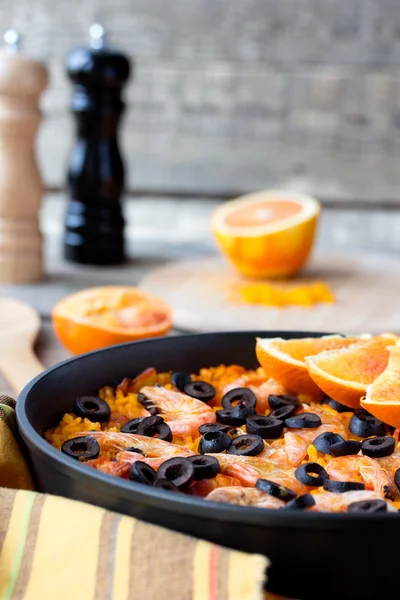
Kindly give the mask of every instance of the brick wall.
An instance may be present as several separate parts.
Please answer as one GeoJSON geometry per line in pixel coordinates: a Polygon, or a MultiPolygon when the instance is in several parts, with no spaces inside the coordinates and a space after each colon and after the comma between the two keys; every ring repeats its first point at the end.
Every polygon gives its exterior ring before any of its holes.
{"type": "Polygon", "coordinates": [[[63,59],[69,50],[86,39],[88,25],[97,20],[106,26],[111,41],[135,57],[136,72],[126,91],[127,109],[122,136],[130,187],[226,192],[279,185],[294,186],[327,198],[398,202],[400,195],[400,0],[80,0],[58,1],[44,0],[0,0],[0,21],[4,30],[11,25],[24,34],[26,51],[47,61],[51,71],[51,85],[42,103],[46,118],[41,131],[39,143],[41,166],[48,184],[57,186],[63,183],[66,159],[72,142],[73,126],[68,110],[70,88],[63,71],[63,59]]]}

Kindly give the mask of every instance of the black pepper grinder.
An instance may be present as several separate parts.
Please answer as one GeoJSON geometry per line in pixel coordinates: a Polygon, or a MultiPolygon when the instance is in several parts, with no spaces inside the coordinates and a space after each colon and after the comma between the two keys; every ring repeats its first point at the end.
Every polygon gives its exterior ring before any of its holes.
{"type": "Polygon", "coordinates": [[[126,56],[117,50],[105,46],[105,36],[103,26],[97,24],[90,26],[90,47],[77,48],[68,56],[66,64],[67,74],[75,85],[72,96],[72,112],[76,115],[77,139],[71,154],[68,169],[68,179],[69,201],[67,208],[65,222],[64,253],[66,259],[78,263],[105,265],[119,264],[125,260],[124,237],[124,220],[120,200],[124,182],[124,167],[118,144],[118,127],[125,105],[121,98],[121,91],[130,74],[130,62],[126,56]]]}

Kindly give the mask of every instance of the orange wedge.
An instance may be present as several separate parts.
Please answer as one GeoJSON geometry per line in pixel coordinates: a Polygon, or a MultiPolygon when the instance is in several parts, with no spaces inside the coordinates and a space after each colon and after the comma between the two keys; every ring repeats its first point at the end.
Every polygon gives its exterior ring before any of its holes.
{"type": "Polygon", "coordinates": [[[351,344],[358,342],[360,338],[354,337],[346,338],[336,335],[314,338],[285,339],[281,338],[258,338],[256,345],[256,354],[259,362],[264,369],[267,375],[275,380],[286,388],[297,393],[302,393],[316,397],[323,395],[319,388],[310,376],[306,362],[305,357],[327,350],[347,347],[351,344]]]}
{"type": "Polygon", "coordinates": [[[52,322],[56,335],[66,348],[75,355],[108,346],[141,339],[164,335],[172,326],[171,308],[160,299],[143,292],[135,287],[121,286],[107,286],[86,289],[68,296],[56,304],[52,311],[52,322]]]}
{"type": "Polygon", "coordinates": [[[367,388],[385,369],[388,363],[390,346],[395,344],[398,338],[390,334],[384,334],[342,349],[326,351],[314,356],[307,356],[306,361],[310,375],[316,385],[332,398],[345,405],[354,408],[360,407],[360,398],[365,395],[367,388]]]}
{"type": "Polygon", "coordinates": [[[253,278],[279,277],[291,275],[299,271],[307,259],[312,247],[320,209],[318,201],[310,196],[285,190],[270,190],[250,194],[222,204],[212,214],[210,224],[220,250],[243,275],[253,278]]]}
{"type": "Polygon", "coordinates": [[[386,368],[367,389],[366,397],[361,400],[361,405],[375,417],[396,428],[400,428],[400,346],[396,345],[391,348],[388,366],[386,368]]]}

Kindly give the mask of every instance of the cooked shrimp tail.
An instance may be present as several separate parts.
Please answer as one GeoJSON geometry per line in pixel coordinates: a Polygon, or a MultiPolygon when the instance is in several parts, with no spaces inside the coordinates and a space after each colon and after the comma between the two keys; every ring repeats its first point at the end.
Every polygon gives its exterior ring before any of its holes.
{"type": "Polygon", "coordinates": [[[198,429],[202,424],[216,422],[215,412],[206,403],[179,392],[166,389],[162,387],[147,387],[141,388],[141,394],[156,407],[157,411],[164,419],[169,426],[173,434],[179,436],[185,436],[198,435],[198,429]]]}

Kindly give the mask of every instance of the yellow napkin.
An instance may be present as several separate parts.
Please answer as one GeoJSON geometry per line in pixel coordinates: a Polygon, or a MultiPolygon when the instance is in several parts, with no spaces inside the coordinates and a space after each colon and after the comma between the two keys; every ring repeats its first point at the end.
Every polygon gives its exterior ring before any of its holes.
{"type": "Polygon", "coordinates": [[[231,550],[87,504],[31,491],[33,486],[15,425],[14,404],[10,398],[0,396],[0,599],[5,600],[92,600],[260,600],[264,598],[263,587],[268,560],[264,557],[231,550]]]}
{"type": "Polygon", "coordinates": [[[0,486],[29,490],[34,489],[33,481],[26,463],[24,459],[20,437],[17,428],[14,411],[15,405],[15,401],[7,396],[0,395],[0,486]]]}

